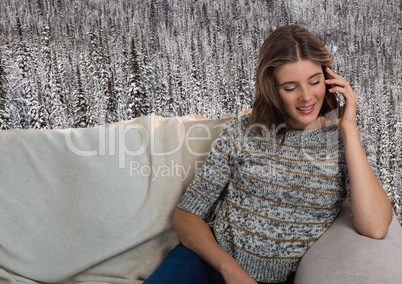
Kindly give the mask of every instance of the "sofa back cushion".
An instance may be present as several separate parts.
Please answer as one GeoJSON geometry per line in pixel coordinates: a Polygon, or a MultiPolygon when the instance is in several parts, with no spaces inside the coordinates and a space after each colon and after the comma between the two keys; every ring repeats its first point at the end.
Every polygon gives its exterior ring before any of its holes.
{"type": "Polygon", "coordinates": [[[196,119],[192,116],[167,118],[152,115],[105,126],[81,129],[49,130],[13,130],[0,132],[0,279],[7,279],[11,282],[28,278],[34,281],[55,283],[63,281],[74,282],[85,281],[119,283],[146,278],[156,267],[168,251],[179,241],[171,226],[171,219],[175,206],[183,192],[206,157],[213,142],[222,130],[228,119],[196,119]]]}

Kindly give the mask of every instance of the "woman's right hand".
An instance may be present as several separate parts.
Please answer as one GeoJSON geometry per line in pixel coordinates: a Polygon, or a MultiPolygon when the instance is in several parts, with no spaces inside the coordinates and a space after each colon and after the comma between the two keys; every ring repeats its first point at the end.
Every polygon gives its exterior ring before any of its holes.
{"type": "Polygon", "coordinates": [[[173,227],[178,234],[182,244],[197,254],[219,272],[225,280],[225,284],[255,284],[257,283],[239,264],[236,260],[219,246],[214,237],[210,229],[203,219],[196,215],[177,208],[173,218],[173,227]]]}
{"type": "Polygon", "coordinates": [[[257,284],[257,282],[242,268],[236,263],[238,267],[232,268],[228,268],[224,270],[220,271],[221,274],[224,279],[225,283],[226,284],[257,284]]]}

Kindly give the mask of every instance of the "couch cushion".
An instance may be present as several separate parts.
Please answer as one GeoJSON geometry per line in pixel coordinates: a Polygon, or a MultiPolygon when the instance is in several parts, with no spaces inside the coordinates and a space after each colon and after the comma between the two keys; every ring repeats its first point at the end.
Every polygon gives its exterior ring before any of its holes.
{"type": "Polygon", "coordinates": [[[227,119],[212,119],[198,120],[191,116],[168,118],[152,115],[106,126],[81,129],[53,130],[13,130],[0,132],[0,279],[7,279],[11,283],[18,281],[51,282],[76,282],[129,283],[146,278],[156,267],[171,247],[179,242],[171,227],[171,219],[176,203],[209,151],[213,140],[217,138],[227,119]]]}
{"type": "Polygon", "coordinates": [[[346,201],[343,205],[342,209],[337,218],[327,231],[305,254],[299,264],[296,275],[295,284],[343,284],[347,283],[360,284],[390,284],[401,283],[402,279],[402,230],[395,216],[392,222],[387,236],[382,240],[375,240],[359,235],[354,228],[352,224],[349,203],[346,201]]]}

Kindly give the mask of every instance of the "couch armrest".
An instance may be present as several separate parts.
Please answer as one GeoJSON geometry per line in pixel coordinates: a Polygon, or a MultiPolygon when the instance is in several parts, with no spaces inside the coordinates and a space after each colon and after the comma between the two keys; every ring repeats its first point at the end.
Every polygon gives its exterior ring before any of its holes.
{"type": "Polygon", "coordinates": [[[327,231],[306,253],[301,260],[296,273],[295,284],[320,284],[324,283],[329,284],[343,284],[348,283],[359,284],[378,283],[387,284],[401,283],[402,275],[402,230],[400,225],[395,216],[390,226],[388,234],[383,240],[375,240],[359,235],[352,225],[349,202],[345,201],[339,214],[334,222],[327,231]]]}

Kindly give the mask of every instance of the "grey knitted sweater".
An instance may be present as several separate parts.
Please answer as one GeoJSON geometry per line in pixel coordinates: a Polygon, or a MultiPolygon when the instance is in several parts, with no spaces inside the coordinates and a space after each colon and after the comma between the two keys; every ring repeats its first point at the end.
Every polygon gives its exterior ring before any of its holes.
{"type": "MultiPolygon", "coordinates": [[[[229,121],[213,148],[204,165],[199,171],[183,196],[177,207],[196,214],[207,221],[212,214],[214,218],[213,232],[219,245],[235,258],[239,263],[257,282],[285,282],[288,274],[296,269],[298,262],[306,251],[326,230],[334,220],[348,191],[348,177],[341,135],[337,126],[331,126],[323,130],[293,130],[286,133],[285,140],[273,130],[268,130],[260,137],[249,123],[249,114],[229,121]]],[[[366,148],[366,153],[370,156],[373,152],[369,153],[366,148]]]]}

